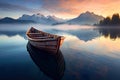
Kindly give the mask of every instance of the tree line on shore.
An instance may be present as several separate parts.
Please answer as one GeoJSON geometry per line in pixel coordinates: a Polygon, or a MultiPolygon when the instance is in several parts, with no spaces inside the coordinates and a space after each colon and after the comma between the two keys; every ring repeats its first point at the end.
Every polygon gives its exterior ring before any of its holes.
{"type": "Polygon", "coordinates": [[[97,23],[96,25],[103,26],[119,26],[120,24],[120,17],[118,13],[114,14],[113,13],[112,17],[107,17],[100,21],[98,25],[97,23]]]}

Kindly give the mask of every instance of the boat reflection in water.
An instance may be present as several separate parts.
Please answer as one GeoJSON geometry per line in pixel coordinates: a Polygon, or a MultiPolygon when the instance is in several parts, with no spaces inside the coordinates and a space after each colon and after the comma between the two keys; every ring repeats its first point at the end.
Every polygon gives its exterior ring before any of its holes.
{"type": "Polygon", "coordinates": [[[59,50],[57,54],[54,54],[40,50],[37,48],[36,48],[33,46],[28,42],[27,47],[27,49],[31,57],[35,64],[39,67],[41,71],[49,77],[53,79],[54,80],[59,80],[63,77],[65,68],[65,63],[64,58],[60,50],[59,50]]]}

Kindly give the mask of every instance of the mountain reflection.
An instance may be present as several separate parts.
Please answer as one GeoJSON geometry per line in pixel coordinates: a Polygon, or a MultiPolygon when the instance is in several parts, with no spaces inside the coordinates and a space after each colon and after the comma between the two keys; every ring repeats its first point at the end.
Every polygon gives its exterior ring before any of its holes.
{"type": "Polygon", "coordinates": [[[70,34],[74,35],[80,39],[80,40],[89,41],[99,36],[99,33],[98,32],[93,30],[94,29],[81,29],[79,30],[69,31],[70,34]]]}
{"type": "Polygon", "coordinates": [[[43,51],[40,50],[34,47],[28,42],[27,47],[27,49],[31,57],[35,64],[39,67],[41,71],[49,77],[53,79],[54,80],[59,80],[63,77],[65,68],[65,63],[64,58],[61,51],[59,51],[59,52],[55,54],[43,51]]]}
{"type": "Polygon", "coordinates": [[[19,35],[25,38],[26,39],[25,33],[27,32],[25,31],[0,31],[0,35],[6,35],[10,37],[17,35],[19,35]]]}
{"type": "Polygon", "coordinates": [[[90,28],[92,29],[84,29],[70,30],[61,30],[57,29],[45,30],[48,32],[53,33],[57,33],[61,34],[61,33],[66,35],[67,34],[72,35],[77,37],[81,40],[87,41],[86,42],[95,38],[99,36],[100,36],[98,31],[95,31],[94,28],[90,28]]]}
{"type": "Polygon", "coordinates": [[[100,28],[99,31],[102,35],[106,37],[110,37],[110,39],[114,39],[115,41],[116,38],[120,38],[120,28],[100,28]]]}

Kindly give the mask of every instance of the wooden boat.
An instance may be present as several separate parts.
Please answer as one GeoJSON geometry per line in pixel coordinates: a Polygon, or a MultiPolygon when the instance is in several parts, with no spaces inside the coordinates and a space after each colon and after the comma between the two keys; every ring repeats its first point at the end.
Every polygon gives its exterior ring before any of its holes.
{"type": "Polygon", "coordinates": [[[55,35],[41,31],[36,29],[32,27],[26,32],[26,34],[28,39],[33,46],[42,50],[48,51],[52,52],[57,53],[57,52],[62,44],[65,38],[66,37],[55,35]]]}

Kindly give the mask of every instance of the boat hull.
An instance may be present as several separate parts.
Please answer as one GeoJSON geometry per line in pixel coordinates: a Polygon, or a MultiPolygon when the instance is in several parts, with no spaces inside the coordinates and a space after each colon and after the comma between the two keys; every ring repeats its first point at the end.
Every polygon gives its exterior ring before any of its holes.
{"type": "Polygon", "coordinates": [[[58,53],[56,52],[60,49],[59,48],[62,44],[64,40],[63,39],[60,39],[56,40],[49,40],[41,41],[37,41],[29,40],[30,44],[39,49],[44,50],[49,52],[58,53]]]}
{"type": "Polygon", "coordinates": [[[51,52],[57,53],[65,38],[65,37],[52,34],[41,31],[36,29],[32,27],[26,32],[26,34],[28,39],[31,45],[33,45],[33,46],[42,50],[48,51],[51,52]]]}

